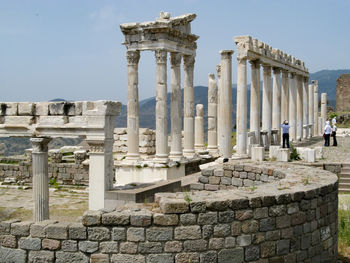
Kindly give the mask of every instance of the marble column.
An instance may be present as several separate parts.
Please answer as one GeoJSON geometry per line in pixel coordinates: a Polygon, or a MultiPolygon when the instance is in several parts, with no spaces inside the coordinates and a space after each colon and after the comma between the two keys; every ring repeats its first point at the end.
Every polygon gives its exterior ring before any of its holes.
{"type": "Polygon", "coordinates": [[[103,140],[95,139],[92,135],[90,139],[89,136],[86,140],[89,147],[89,210],[97,210],[105,208],[106,191],[112,189],[113,185],[113,179],[114,175],[113,170],[114,163],[113,154],[113,138],[107,138],[103,140]]]}
{"type": "Polygon", "coordinates": [[[289,120],[288,112],[289,104],[289,88],[288,73],[286,70],[282,70],[282,74],[281,93],[281,118],[280,123],[284,122],[285,120],[289,120]]]}
{"type": "Polygon", "coordinates": [[[260,104],[261,106],[260,99],[260,62],[258,61],[249,61],[251,65],[251,86],[250,107],[250,131],[254,131],[255,133],[255,144],[259,144],[260,146],[260,104]]]}
{"type": "Polygon", "coordinates": [[[238,67],[237,74],[237,100],[236,107],[237,105],[236,112],[236,138],[237,146],[236,150],[238,155],[243,156],[247,155],[247,58],[237,58],[238,67]]]}
{"type": "Polygon", "coordinates": [[[321,93],[321,115],[323,123],[322,122],[322,127],[324,126],[326,121],[327,121],[327,93],[321,93]]]}
{"type": "Polygon", "coordinates": [[[217,82],[218,89],[217,90],[217,106],[218,104],[217,111],[217,142],[219,154],[223,155],[220,152],[220,134],[221,134],[220,130],[222,125],[221,124],[222,121],[220,117],[219,119],[220,114],[219,113],[220,98],[221,84],[221,65],[217,65],[216,68],[218,81],[217,82]]]}
{"type": "Polygon", "coordinates": [[[297,76],[297,140],[300,141],[303,137],[303,91],[302,76],[298,75],[297,76]]]}
{"type": "Polygon", "coordinates": [[[303,139],[307,139],[309,136],[309,125],[308,127],[309,119],[309,111],[308,113],[309,105],[308,107],[309,102],[308,83],[308,78],[304,77],[302,79],[303,97],[303,139]]]}
{"type": "Polygon", "coordinates": [[[297,94],[296,77],[295,73],[291,73],[290,75],[289,88],[289,115],[290,135],[290,140],[295,141],[296,141],[297,130],[296,123],[297,118],[296,114],[297,98],[297,94]]]}
{"type": "Polygon", "coordinates": [[[313,115],[314,131],[314,135],[317,136],[319,135],[319,133],[318,126],[319,126],[318,119],[319,115],[318,113],[319,107],[318,90],[318,84],[316,83],[314,83],[314,91],[313,96],[314,102],[313,115]]]}
{"type": "Polygon", "coordinates": [[[171,53],[170,57],[171,67],[171,147],[170,158],[177,161],[181,160],[183,156],[182,149],[182,118],[181,99],[182,95],[181,88],[181,77],[180,66],[182,57],[180,53],[171,53]]]}
{"type": "Polygon", "coordinates": [[[127,133],[128,139],[127,143],[128,147],[128,150],[126,158],[128,160],[135,160],[139,159],[139,108],[138,85],[138,65],[140,57],[140,51],[127,51],[126,55],[128,64],[128,92],[127,115],[127,133]]]}
{"type": "Polygon", "coordinates": [[[271,143],[271,138],[272,116],[272,99],[271,78],[271,66],[267,65],[263,65],[263,92],[262,97],[263,95],[262,102],[262,130],[267,132],[267,140],[265,143],[265,148],[269,147],[271,143]]]}
{"type": "Polygon", "coordinates": [[[310,139],[313,135],[314,133],[314,112],[313,114],[314,108],[314,97],[313,99],[314,93],[314,86],[315,85],[312,84],[308,85],[308,91],[309,97],[308,95],[309,100],[308,107],[308,121],[310,126],[309,131],[309,135],[310,139]]]}
{"type": "Polygon", "coordinates": [[[209,74],[208,81],[208,144],[207,148],[209,152],[217,153],[217,148],[218,150],[217,143],[217,86],[214,74],[209,74]]]}
{"type": "Polygon", "coordinates": [[[184,58],[184,147],[183,152],[184,156],[191,158],[195,156],[194,143],[194,98],[193,75],[195,59],[194,56],[189,56],[185,55],[184,58]]]}
{"type": "Polygon", "coordinates": [[[167,52],[164,50],[155,50],[156,64],[156,150],[155,161],[162,162],[168,162],[168,139],[167,116],[167,52]]]}
{"type": "MultiPolygon", "coordinates": [[[[273,68],[273,97],[272,106],[273,104],[272,113],[272,129],[280,131],[281,119],[281,72],[280,68],[273,68]]],[[[277,133],[280,134],[280,132],[277,133]]]]}
{"type": "Polygon", "coordinates": [[[33,151],[32,152],[32,164],[33,186],[33,196],[34,204],[33,219],[35,222],[44,220],[49,219],[49,190],[48,167],[48,144],[51,139],[49,138],[40,137],[38,138],[31,138],[30,140],[32,144],[33,151]]]}
{"type": "Polygon", "coordinates": [[[220,51],[221,55],[221,79],[220,83],[221,87],[220,94],[219,115],[218,117],[221,121],[220,136],[219,135],[220,141],[220,152],[223,158],[232,158],[232,58],[233,50],[224,50],[220,51]]]}
{"type": "Polygon", "coordinates": [[[203,104],[197,104],[196,107],[195,127],[195,150],[200,151],[204,150],[204,109],[203,104]]]}

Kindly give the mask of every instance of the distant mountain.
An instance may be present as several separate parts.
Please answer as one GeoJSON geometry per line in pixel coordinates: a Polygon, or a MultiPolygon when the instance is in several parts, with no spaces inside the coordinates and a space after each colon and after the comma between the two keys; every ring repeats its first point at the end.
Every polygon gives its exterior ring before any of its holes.
{"type": "MultiPolygon", "coordinates": [[[[319,88],[319,94],[325,91],[328,95],[328,100],[331,107],[335,108],[336,92],[336,80],[341,74],[350,73],[350,69],[346,69],[344,70],[324,70],[313,73],[310,74],[310,84],[312,80],[318,80],[319,88]]],[[[140,127],[155,129],[155,108],[156,102],[155,97],[151,97],[144,100],[140,101],[139,105],[140,117],[140,127]]],[[[204,104],[205,115],[206,117],[207,113],[207,102],[208,88],[204,86],[195,86],[194,89],[195,98],[194,104],[204,104]]],[[[117,117],[116,122],[117,127],[127,127],[127,109],[126,105],[122,105],[121,112],[120,116],[117,117]]],[[[236,121],[236,84],[234,84],[232,93],[233,109],[232,115],[233,119],[233,125],[236,121]]],[[[168,93],[168,130],[170,133],[170,93],[168,93]]],[[[250,85],[248,85],[248,108],[250,105],[249,101],[250,93],[250,85]]],[[[182,91],[182,105],[183,103],[183,89],[182,91]]],[[[205,116],[205,124],[207,126],[207,121],[205,116]]]]}

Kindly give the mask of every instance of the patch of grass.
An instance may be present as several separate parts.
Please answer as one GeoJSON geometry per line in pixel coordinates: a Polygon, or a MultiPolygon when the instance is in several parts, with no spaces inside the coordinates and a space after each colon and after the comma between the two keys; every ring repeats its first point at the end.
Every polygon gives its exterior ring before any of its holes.
{"type": "Polygon", "coordinates": [[[184,200],[188,203],[192,202],[192,198],[190,196],[189,192],[184,192],[184,200]]]}
{"type": "Polygon", "coordinates": [[[60,186],[56,180],[56,177],[52,177],[54,178],[50,178],[49,181],[49,185],[50,185],[56,189],[59,189],[63,187],[61,186],[60,186]]]}
{"type": "MultiPolygon", "coordinates": [[[[344,260],[347,258],[348,261],[350,259],[350,211],[348,210],[343,210],[339,209],[338,212],[338,247],[339,255],[346,258],[341,258],[344,260]]],[[[343,262],[348,262],[347,260],[343,262]]]]}
{"type": "Polygon", "coordinates": [[[232,132],[232,146],[235,146],[236,144],[236,132],[232,132]]]}
{"type": "Polygon", "coordinates": [[[3,164],[8,164],[15,165],[19,164],[19,162],[14,160],[2,159],[1,161],[0,159],[0,163],[3,164]]]}
{"type": "Polygon", "coordinates": [[[293,161],[293,160],[298,161],[296,160],[301,160],[300,156],[297,152],[296,148],[290,143],[290,151],[291,149],[290,156],[290,160],[293,161]]]}
{"type": "Polygon", "coordinates": [[[309,185],[310,184],[310,180],[309,176],[307,176],[302,180],[304,185],[309,185]]]}

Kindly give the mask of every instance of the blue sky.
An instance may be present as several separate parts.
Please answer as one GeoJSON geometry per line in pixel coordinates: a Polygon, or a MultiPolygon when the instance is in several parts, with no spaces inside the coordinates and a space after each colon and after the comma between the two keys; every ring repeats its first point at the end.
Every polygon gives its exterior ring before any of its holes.
{"type": "MultiPolygon", "coordinates": [[[[215,67],[220,61],[219,51],[223,49],[236,49],[232,37],[238,35],[250,35],[272,46],[303,60],[311,73],[324,69],[350,69],[350,36],[349,32],[350,20],[350,1],[346,0],[242,0],[238,1],[162,0],[36,0],[0,0],[0,81],[1,101],[43,101],[55,98],[62,98],[70,100],[91,100],[106,99],[126,102],[127,94],[127,67],[125,55],[126,48],[121,45],[123,36],[119,28],[120,23],[150,21],[158,17],[160,11],[168,11],[173,16],[189,13],[197,13],[197,18],[192,23],[192,33],[199,35],[194,81],[194,85],[207,85],[208,73],[215,72],[215,67]]],[[[155,61],[153,52],[142,52],[139,67],[139,91],[140,99],[147,98],[155,95],[155,61]]],[[[233,56],[233,82],[236,83],[236,57],[233,56]]]]}

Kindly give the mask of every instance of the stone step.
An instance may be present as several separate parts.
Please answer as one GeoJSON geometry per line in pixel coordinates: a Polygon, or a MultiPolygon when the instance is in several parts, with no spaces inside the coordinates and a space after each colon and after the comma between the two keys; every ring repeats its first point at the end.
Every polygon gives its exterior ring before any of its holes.
{"type": "Polygon", "coordinates": [[[340,177],[339,182],[339,184],[345,184],[343,183],[350,184],[350,178],[348,178],[340,177]]]}
{"type": "Polygon", "coordinates": [[[350,183],[340,183],[339,185],[339,189],[346,189],[350,190],[350,183]]]}
{"type": "Polygon", "coordinates": [[[341,168],[341,173],[349,173],[350,175],[350,168],[341,168]]]}
{"type": "Polygon", "coordinates": [[[343,162],[342,167],[345,168],[349,168],[350,170],[350,163],[346,163],[344,164],[343,162]]]}
{"type": "Polygon", "coordinates": [[[350,178],[350,173],[340,173],[339,176],[339,178],[350,178]]]}
{"type": "Polygon", "coordinates": [[[339,187],[338,192],[345,192],[350,193],[350,189],[342,188],[339,187]]]}

